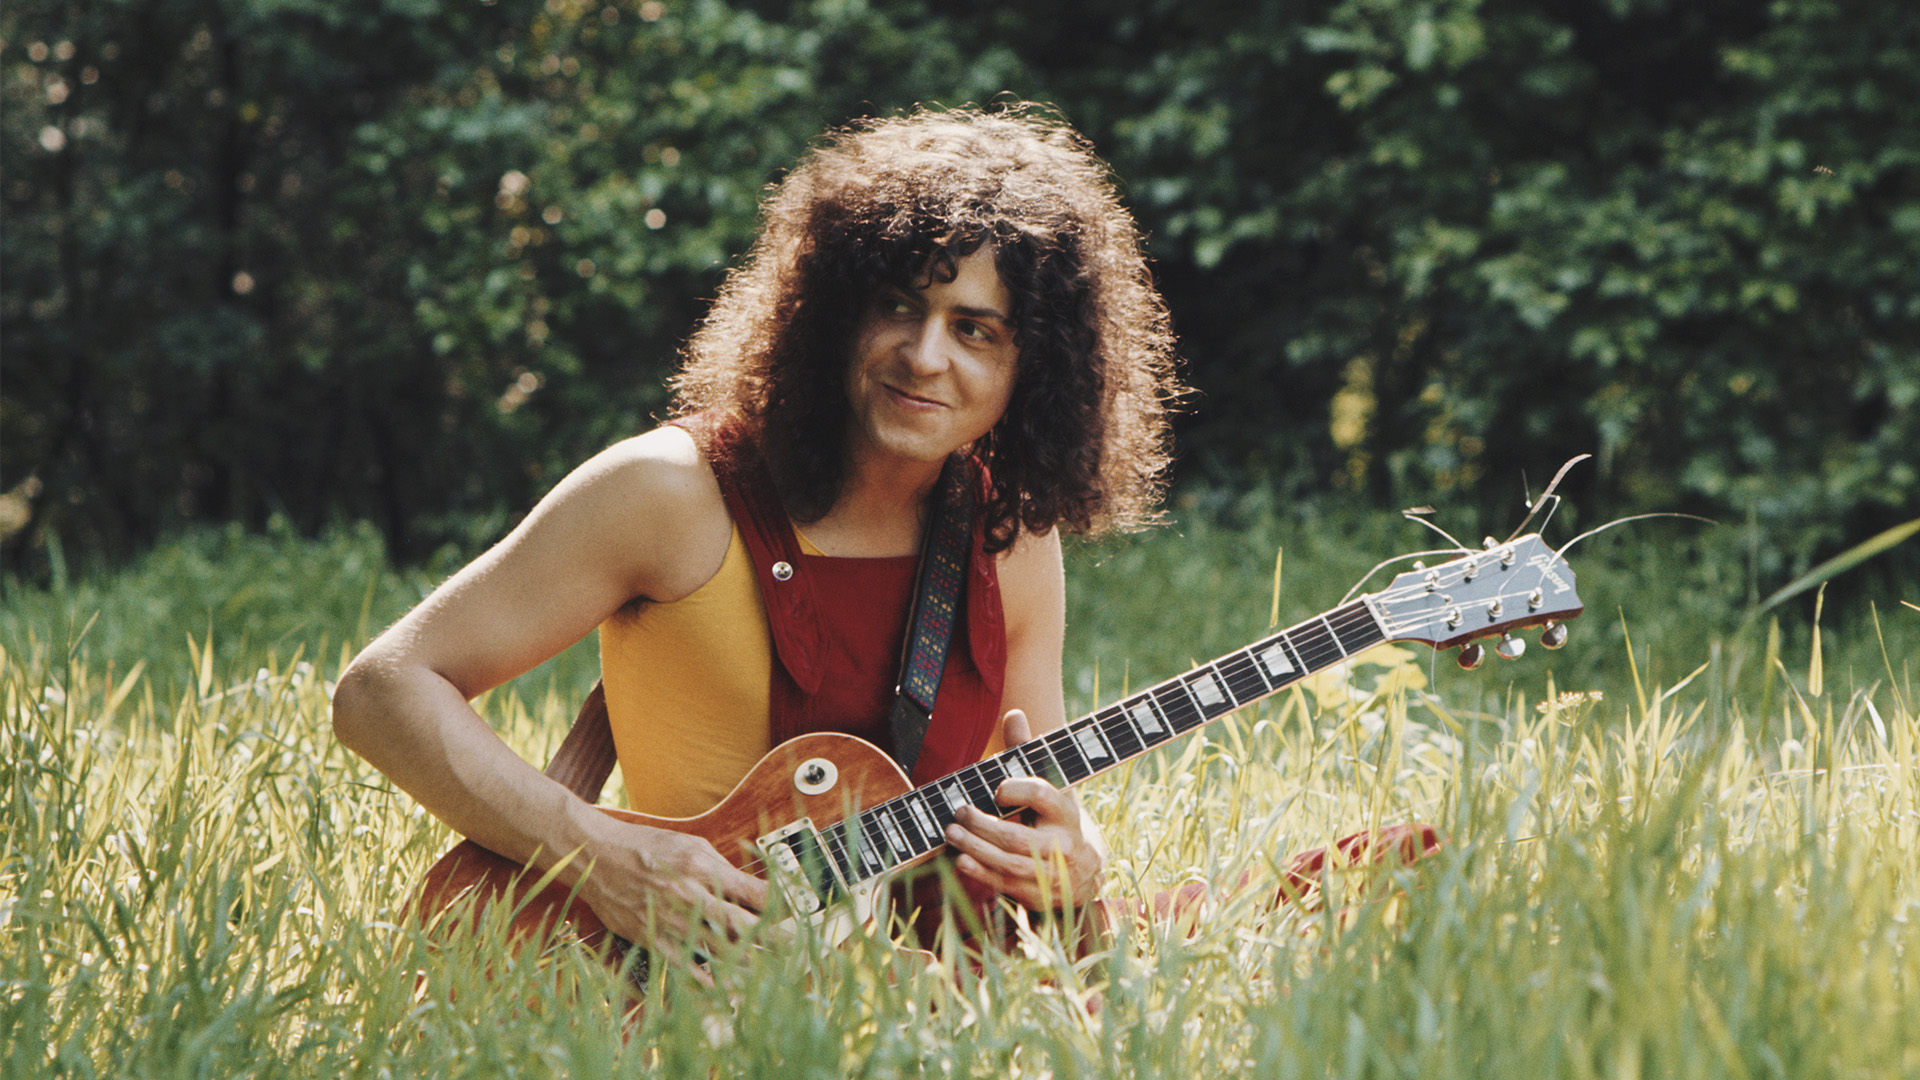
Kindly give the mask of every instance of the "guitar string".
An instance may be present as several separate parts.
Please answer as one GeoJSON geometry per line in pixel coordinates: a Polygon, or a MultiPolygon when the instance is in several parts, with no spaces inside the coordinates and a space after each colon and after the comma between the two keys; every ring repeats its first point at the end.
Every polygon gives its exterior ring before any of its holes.
{"type": "MultiPolygon", "coordinates": [[[[909,831],[899,828],[902,808],[916,821],[907,800],[917,798],[927,819],[939,823],[953,807],[931,801],[925,792],[949,782],[968,794],[966,801],[977,806],[998,787],[987,783],[987,765],[998,767],[1005,778],[1015,775],[1001,763],[1017,756],[1024,771],[1031,775],[1031,750],[1044,749],[1060,777],[1076,784],[1102,770],[1075,743],[1086,731],[1098,732],[1103,747],[1120,748],[1115,736],[1123,734],[1139,749],[1100,755],[1121,762],[1171,741],[1204,724],[1261,699],[1351,655],[1342,638],[1373,621],[1389,636],[1427,620],[1400,616],[1384,607],[1465,583],[1471,562],[1461,560],[1438,568],[1432,585],[1425,581],[1387,589],[1311,619],[1087,715],[1059,729],[856,813],[836,826],[852,821],[861,834],[885,812],[905,841],[909,831]],[[1202,721],[1185,731],[1163,726],[1164,736],[1157,739],[1139,727],[1127,707],[1152,702],[1161,717],[1168,716],[1167,694],[1176,690],[1189,694],[1196,674],[1212,671],[1230,704],[1209,716],[1205,706],[1196,702],[1193,711],[1202,721]],[[1276,684],[1263,670],[1253,650],[1282,643],[1291,648],[1307,668],[1276,684]],[[1227,677],[1227,666],[1251,663],[1265,689],[1242,700],[1227,677]],[[1082,764],[1071,768],[1061,755],[1064,749],[1082,764]],[[1317,641],[1315,631],[1324,628],[1326,634],[1317,641]],[[1068,777],[1084,767],[1085,776],[1068,777]]],[[[822,835],[829,854],[849,872],[865,875],[865,845],[850,854],[844,842],[848,829],[835,827],[822,835]]],[[[906,847],[905,857],[879,869],[881,873],[946,845],[943,832],[930,837],[933,846],[922,848],[917,841],[926,835],[914,829],[914,841],[899,845],[880,824],[880,838],[896,849],[906,847]]],[[[1534,584],[1544,583],[1551,568],[1568,566],[1557,551],[1546,565],[1539,567],[1534,584]]],[[[1532,592],[1519,589],[1495,593],[1491,599],[1503,601],[1532,592]]],[[[740,868],[749,873],[765,868],[765,858],[756,858],[740,868]]],[[[860,883],[879,875],[859,876],[860,883]]],[[[873,844],[876,854],[887,849],[873,844]]]]}
{"type": "MultiPolygon", "coordinates": [[[[1428,620],[1421,617],[1410,618],[1398,615],[1385,606],[1432,594],[1442,589],[1454,588],[1467,582],[1462,569],[1460,578],[1453,580],[1439,579],[1432,590],[1424,583],[1405,586],[1398,589],[1389,589],[1373,596],[1382,605],[1381,616],[1383,624],[1390,634],[1399,633],[1428,620]]],[[[1511,591],[1500,591],[1488,596],[1478,597],[1474,603],[1496,600],[1503,602],[1521,597],[1528,597],[1546,581],[1548,573],[1555,567],[1566,567],[1564,560],[1555,560],[1540,569],[1530,586],[1515,585],[1511,591]]],[[[1466,609],[1468,603],[1444,605],[1466,609]]]]}
{"type": "MultiPolygon", "coordinates": [[[[1355,604],[1306,622],[1247,648],[1224,656],[1194,671],[1201,672],[1211,670],[1226,680],[1229,666],[1252,663],[1258,668],[1251,651],[1260,645],[1284,640],[1314,670],[1352,654],[1341,639],[1368,622],[1379,621],[1384,629],[1391,632],[1418,620],[1404,620],[1389,610],[1376,613],[1363,604],[1355,604]],[[1320,641],[1310,657],[1307,653],[1310,643],[1295,642],[1292,638],[1301,631],[1317,629],[1316,622],[1332,633],[1333,641],[1320,641]]],[[[1061,763],[1060,750],[1067,750],[1085,765],[1088,777],[1099,771],[1092,760],[1074,744],[1091,730],[1102,736],[1101,746],[1119,747],[1116,736],[1123,735],[1143,751],[1185,732],[1169,732],[1166,738],[1156,739],[1133,723],[1126,706],[1152,700],[1165,713],[1164,695],[1176,686],[1194,682],[1191,672],[1084,717],[1035,741],[1046,750],[1062,774],[1082,771],[1079,767],[1068,768],[1061,763]]],[[[1250,703],[1295,681],[1291,679],[1277,685],[1263,673],[1260,680],[1268,688],[1241,701],[1229,682],[1224,688],[1234,703],[1209,718],[1203,705],[1198,713],[1205,721],[1250,703]]],[[[899,811],[909,798],[921,798],[925,804],[924,791],[941,783],[936,782],[888,801],[862,813],[875,816],[884,808],[898,823],[899,811]]],[[[1393,603],[1428,591],[1424,582],[1385,590],[1375,596],[1378,602],[1393,603]]],[[[955,772],[953,782],[964,788],[972,787],[984,794],[984,773],[979,764],[955,772]]],[[[1468,565],[1463,564],[1446,573],[1446,578],[1439,579],[1443,584],[1452,585],[1446,579],[1457,573],[1462,584],[1467,580],[1468,565]]],[[[1535,583],[1545,580],[1547,571],[1555,564],[1564,565],[1564,560],[1556,559],[1540,569],[1535,583]]],[[[1496,593],[1494,599],[1503,600],[1522,594],[1522,590],[1496,593]]],[[[936,818],[942,817],[938,803],[932,807],[936,818]]],[[[1126,757],[1136,756],[1137,751],[1126,751],[1126,757]]]]}
{"type": "MultiPolygon", "coordinates": [[[[1277,684],[1265,674],[1259,674],[1261,690],[1243,698],[1233,688],[1230,669],[1260,671],[1251,646],[1222,657],[1187,674],[1158,685],[986,761],[975,764],[859,812],[863,821],[889,815],[898,829],[900,820],[951,820],[940,805],[925,793],[948,782],[968,793],[968,801],[980,806],[997,785],[989,785],[985,766],[994,765],[1006,776],[1017,775],[1001,763],[1018,758],[1023,773],[1034,773],[1030,759],[1034,749],[1045,750],[1061,777],[1075,783],[1102,770],[1079,743],[1088,732],[1097,732],[1101,746],[1122,752],[1099,754],[1121,762],[1186,733],[1163,728],[1164,736],[1157,738],[1138,728],[1124,706],[1152,700],[1162,716],[1172,713],[1163,697],[1174,690],[1187,692],[1196,672],[1214,672],[1229,704],[1209,714],[1204,704],[1192,712],[1204,723],[1274,693],[1297,680],[1292,678],[1277,684]],[[1118,739],[1121,734],[1138,749],[1125,749],[1118,739]],[[1080,764],[1062,760],[1061,751],[1068,751],[1080,764]],[[913,799],[921,800],[918,814],[910,803],[913,799]]],[[[1363,605],[1355,605],[1302,624],[1293,630],[1319,630],[1315,623],[1323,623],[1331,638],[1317,642],[1288,642],[1312,671],[1352,654],[1339,639],[1373,620],[1363,605]]],[[[936,836],[930,848],[916,842],[926,835],[917,831],[905,858],[915,858],[945,844],[936,836]]],[[[1286,638],[1288,631],[1255,645],[1286,638]]],[[[844,850],[834,841],[835,855],[844,850]]]]}

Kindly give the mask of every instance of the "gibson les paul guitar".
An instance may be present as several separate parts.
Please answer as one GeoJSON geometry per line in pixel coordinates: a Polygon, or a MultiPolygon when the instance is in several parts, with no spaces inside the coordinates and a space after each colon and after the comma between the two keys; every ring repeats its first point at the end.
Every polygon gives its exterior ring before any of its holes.
{"type": "MultiPolygon", "coordinates": [[[[695,818],[663,819],[603,806],[599,809],[622,820],[703,837],[740,869],[770,877],[793,918],[814,923],[835,941],[880,914],[891,878],[945,850],[944,830],[964,804],[1004,817],[993,794],[1008,777],[1039,776],[1063,787],[1086,780],[1384,642],[1420,642],[1438,649],[1461,646],[1463,666],[1476,666],[1483,652],[1475,639],[1498,636],[1497,653],[1513,658],[1522,647],[1513,630],[1540,624],[1543,644],[1554,649],[1566,640],[1563,622],[1582,612],[1573,573],[1561,555],[1532,534],[1439,564],[1399,574],[1385,590],[1358,598],[916,789],[885,752],[853,736],[824,733],[793,738],[770,751],[718,806],[695,818]]],[[[418,918],[434,920],[465,894],[489,902],[511,899],[515,933],[545,935],[564,925],[588,945],[609,945],[616,960],[627,949],[571,891],[469,841],[453,848],[430,870],[414,909],[418,918]]]]}

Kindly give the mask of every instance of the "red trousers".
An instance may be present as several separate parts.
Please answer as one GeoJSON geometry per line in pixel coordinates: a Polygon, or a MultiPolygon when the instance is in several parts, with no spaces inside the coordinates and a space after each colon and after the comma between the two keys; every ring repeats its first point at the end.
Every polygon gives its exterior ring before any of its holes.
{"type": "MultiPolygon", "coordinates": [[[[1409,865],[1439,849],[1443,843],[1437,828],[1427,824],[1399,824],[1376,830],[1366,830],[1345,836],[1334,843],[1341,866],[1359,866],[1394,861],[1409,865]]],[[[1287,863],[1272,902],[1275,907],[1310,899],[1317,909],[1321,880],[1329,859],[1328,848],[1317,848],[1294,855],[1287,863]]],[[[1155,895],[1151,903],[1137,903],[1130,915],[1143,926],[1170,919],[1176,921],[1193,916],[1214,891],[1210,883],[1194,882],[1155,895]]],[[[1128,913],[1125,902],[1114,900],[1100,900],[1109,928],[1118,928],[1128,913]]],[[[1245,889],[1253,877],[1249,871],[1225,895],[1231,896],[1245,889]]]]}

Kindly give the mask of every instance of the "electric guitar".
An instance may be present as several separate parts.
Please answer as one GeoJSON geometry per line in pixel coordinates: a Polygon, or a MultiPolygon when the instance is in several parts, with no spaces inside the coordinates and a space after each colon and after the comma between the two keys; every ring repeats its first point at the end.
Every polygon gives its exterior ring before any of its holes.
{"type": "MultiPolygon", "coordinates": [[[[1462,646],[1461,665],[1474,668],[1485,655],[1476,639],[1499,635],[1497,654],[1514,659],[1525,647],[1510,631],[1541,624],[1543,646],[1557,649],[1566,639],[1565,621],[1582,612],[1573,572],[1561,556],[1532,534],[1428,568],[1418,563],[1387,586],[1086,715],[1062,727],[916,788],[886,753],[859,738],[829,732],[788,740],[764,756],[717,807],[695,818],[663,819],[603,806],[600,810],[622,820],[703,837],[736,866],[774,882],[783,911],[815,925],[835,941],[881,915],[891,878],[945,850],[944,830],[964,804],[1004,817],[993,796],[1004,779],[1036,775],[1062,787],[1086,780],[1384,642],[1420,642],[1438,649],[1462,646]]],[[[616,961],[627,949],[568,888],[465,840],[429,870],[413,913],[429,923],[468,893],[485,902],[512,900],[514,933],[545,936],[564,926],[585,945],[605,947],[616,961]]]]}

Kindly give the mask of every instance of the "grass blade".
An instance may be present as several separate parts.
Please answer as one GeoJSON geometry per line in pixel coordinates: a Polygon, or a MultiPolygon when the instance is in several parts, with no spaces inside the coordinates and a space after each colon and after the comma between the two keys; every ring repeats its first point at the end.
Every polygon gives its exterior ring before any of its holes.
{"type": "Polygon", "coordinates": [[[1749,624],[1769,610],[1811,588],[1827,581],[1871,558],[1899,545],[1920,531],[1920,517],[1906,523],[1891,528],[1821,563],[1770,596],[1749,614],[1746,620],[1749,624]]]}

